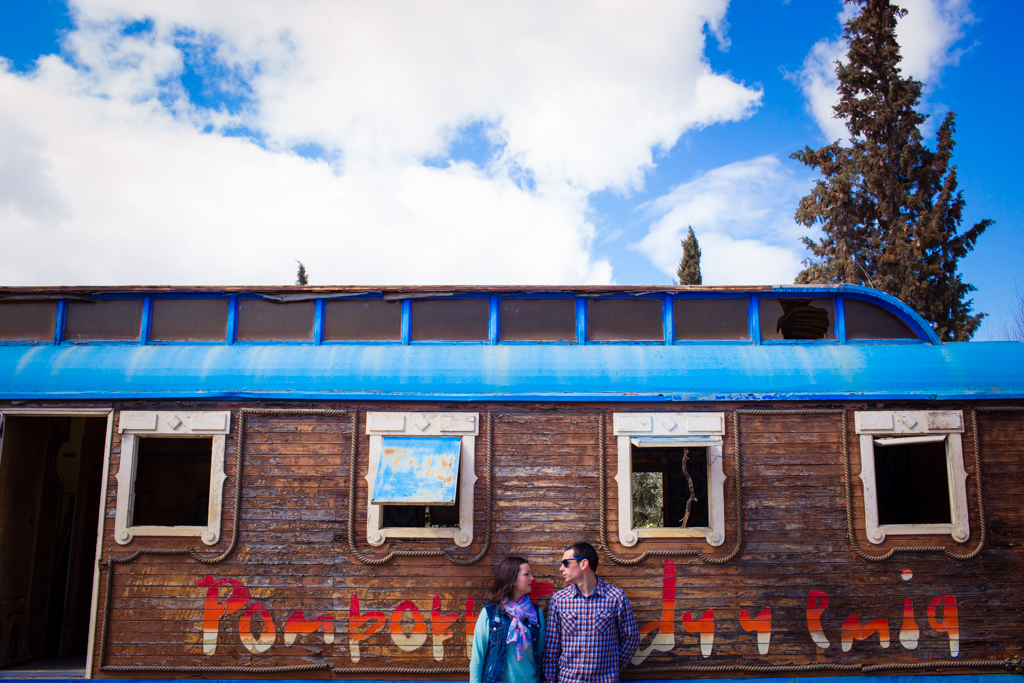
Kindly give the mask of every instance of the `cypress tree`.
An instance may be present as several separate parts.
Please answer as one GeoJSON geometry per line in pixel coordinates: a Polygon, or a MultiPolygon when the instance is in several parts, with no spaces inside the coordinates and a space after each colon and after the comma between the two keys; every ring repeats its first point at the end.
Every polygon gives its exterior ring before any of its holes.
{"type": "Polygon", "coordinates": [[[965,296],[976,289],[957,274],[957,262],[974,248],[977,239],[993,221],[983,220],[961,234],[960,224],[965,203],[957,186],[956,166],[950,164],[954,145],[955,113],[949,112],[938,130],[934,152],[924,145],[919,128],[928,118],[917,111],[923,83],[901,75],[899,46],[895,34],[897,20],[907,13],[887,0],[846,0],[861,6],[861,11],[844,25],[844,36],[850,45],[846,64],[837,63],[839,102],[834,108],[836,118],[843,119],[849,132],[849,147],[836,142],[816,150],[807,147],[791,156],[823,175],[810,194],[801,200],[794,219],[808,228],[818,223],[825,236],[816,242],[806,236],[802,240],[811,253],[796,281],[809,284],[840,283],[862,284],[885,291],[904,301],[931,323],[942,341],[970,340],[985,314],[971,314],[972,301],[965,296]]]}
{"type": "Polygon", "coordinates": [[[308,275],[304,265],[301,261],[297,261],[298,265],[296,280],[295,284],[303,286],[308,285],[308,275]]]}
{"type": "Polygon", "coordinates": [[[677,277],[680,285],[702,285],[702,278],[700,267],[700,258],[701,254],[699,244],[692,227],[688,225],[689,229],[686,239],[681,241],[683,249],[683,254],[677,269],[677,277]]]}

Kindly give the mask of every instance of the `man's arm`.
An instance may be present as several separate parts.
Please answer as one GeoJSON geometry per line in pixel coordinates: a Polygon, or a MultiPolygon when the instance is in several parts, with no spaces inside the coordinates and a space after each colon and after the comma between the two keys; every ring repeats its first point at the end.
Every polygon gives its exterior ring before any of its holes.
{"type": "Polygon", "coordinates": [[[558,683],[558,662],[561,652],[560,616],[555,602],[553,599],[549,605],[546,629],[546,635],[543,648],[543,679],[548,683],[558,683]]]}
{"type": "Polygon", "coordinates": [[[639,647],[641,640],[639,628],[630,604],[627,598],[623,596],[619,608],[618,620],[620,628],[619,659],[619,666],[620,670],[625,668],[639,647]]]}

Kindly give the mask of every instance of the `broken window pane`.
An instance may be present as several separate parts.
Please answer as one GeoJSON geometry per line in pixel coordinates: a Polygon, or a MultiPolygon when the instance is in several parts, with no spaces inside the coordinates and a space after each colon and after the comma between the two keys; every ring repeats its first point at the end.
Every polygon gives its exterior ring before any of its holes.
{"type": "Polygon", "coordinates": [[[137,453],[131,526],[204,526],[208,525],[210,483],[212,456],[212,438],[140,438],[136,440],[137,453]]]}
{"type": "Polygon", "coordinates": [[[459,341],[487,341],[489,337],[489,300],[485,298],[457,298],[412,300],[411,339],[415,341],[434,340],[459,341]]]}
{"type": "Polygon", "coordinates": [[[324,301],[324,340],[371,341],[401,340],[402,313],[402,302],[393,302],[380,299],[344,299],[324,301]]]}
{"type": "Polygon", "coordinates": [[[704,299],[676,298],[673,304],[673,311],[675,340],[750,340],[748,317],[749,300],[745,298],[739,299],[724,298],[704,299]]]}
{"type": "Polygon", "coordinates": [[[831,298],[812,299],[808,298],[782,298],[776,299],[760,298],[759,303],[761,340],[808,340],[835,339],[834,322],[834,304],[831,298]]]}
{"type": "Polygon", "coordinates": [[[845,298],[844,302],[846,321],[846,329],[847,339],[852,340],[918,339],[917,335],[897,316],[881,307],[867,302],[849,298],[845,298]]]}
{"type": "Polygon", "coordinates": [[[240,299],[238,303],[238,314],[236,338],[242,341],[277,340],[286,341],[303,341],[312,340],[315,311],[315,301],[279,302],[263,299],[240,299]]]}
{"type": "Polygon", "coordinates": [[[607,299],[589,299],[587,311],[587,339],[597,341],[655,341],[664,339],[663,315],[663,302],[659,299],[621,298],[609,298],[607,299]]]}
{"type": "Polygon", "coordinates": [[[150,339],[156,341],[224,341],[226,337],[228,310],[228,299],[200,298],[166,299],[155,298],[152,304],[152,316],[150,332],[150,339]]]}
{"type": "Polygon", "coordinates": [[[707,463],[707,449],[702,447],[639,448],[634,446],[632,450],[632,464],[633,524],[634,528],[706,527],[710,526],[707,463]]]}
{"type": "Polygon", "coordinates": [[[879,521],[879,525],[904,524],[951,524],[950,497],[946,457],[945,441],[899,445],[874,445],[879,521]]]}
{"type": "Polygon", "coordinates": [[[576,337],[576,303],[574,298],[556,298],[538,299],[510,298],[500,300],[500,327],[499,340],[504,341],[574,341],[576,337]]]}
{"type": "Polygon", "coordinates": [[[108,341],[133,341],[139,339],[141,318],[143,303],[142,299],[103,299],[88,301],[71,301],[67,302],[64,336],[66,340],[79,341],[101,340],[108,341]]]}
{"type": "Polygon", "coordinates": [[[0,341],[53,341],[57,306],[56,301],[10,301],[0,303],[0,341]]]}

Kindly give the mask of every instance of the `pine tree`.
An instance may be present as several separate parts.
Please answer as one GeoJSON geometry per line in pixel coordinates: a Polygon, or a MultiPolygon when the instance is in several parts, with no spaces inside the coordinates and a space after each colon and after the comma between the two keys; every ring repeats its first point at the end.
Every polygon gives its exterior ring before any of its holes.
{"type": "Polygon", "coordinates": [[[976,287],[962,281],[957,271],[958,261],[973,249],[977,239],[993,221],[985,219],[960,234],[960,224],[965,203],[957,187],[956,167],[950,164],[954,145],[955,115],[950,111],[939,128],[934,152],[924,146],[919,128],[928,118],[916,110],[923,86],[919,81],[901,76],[899,47],[895,35],[896,23],[907,12],[885,0],[846,0],[861,5],[861,11],[847,22],[843,33],[849,44],[847,63],[837,65],[840,100],[834,108],[835,116],[845,121],[851,143],[847,148],[838,141],[817,150],[807,147],[791,156],[825,176],[800,203],[795,218],[807,227],[819,224],[825,237],[816,242],[806,237],[802,240],[811,253],[796,281],[809,284],[840,283],[862,284],[890,293],[914,308],[930,322],[943,341],[969,340],[986,314],[971,314],[972,300],[964,298],[976,287]]]}
{"type": "Polygon", "coordinates": [[[308,275],[304,265],[302,262],[297,260],[298,266],[296,280],[295,284],[303,286],[308,285],[308,275]]]}
{"type": "Polygon", "coordinates": [[[686,239],[681,241],[683,249],[683,254],[677,269],[677,277],[680,285],[702,285],[702,278],[700,267],[701,250],[691,225],[686,239]]]}

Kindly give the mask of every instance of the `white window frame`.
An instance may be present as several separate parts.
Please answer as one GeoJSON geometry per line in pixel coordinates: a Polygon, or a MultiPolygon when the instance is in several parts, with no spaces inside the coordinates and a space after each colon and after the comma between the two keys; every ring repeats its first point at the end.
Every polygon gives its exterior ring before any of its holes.
{"type": "Polygon", "coordinates": [[[115,519],[115,541],[124,546],[138,536],[186,537],[199,536],[206,545],[214,545],[220,540],[222,511],[223,485],[226,478],[224,467],[226,435],[230,432],[230,411],[119,411],[118,430],[122,435],[120,460],[117,476],[117,497],[115,519]],[[211,469],[209,499],[208,524],[203,526],[130,526],[135,496],[134,486],[137,462],[138,438],[148,436],[183,438],[212,437],[211,469]]]}
{"type": "Polygon", "coordinates": [[[632,547],[642,538],[703,538],[709,545],[720,546],[725,542],[724,483],[726,478],[723,468],[723,442],[725,430],[725,414],[720,412],[684,413],[615,413],[613,421],[613,432],[617,439],[618,465],[616,476],[618,495],[619,540],[622,545],[632,547]],[[709,510],[709,526],[681,528],[633,528],[632,476],[632,447],[703,447],[707,449],[709,510]]]}
{"type": "Polygon", "coordinates": [[[970,537],[966,484],[967,475],[963,462],[962,434],[964,430],[963,413],[959,411],[859,411],[855,413],[855,431],[860,436],[861,476],[863,491],[866,536],[871,544],[882,544],[888,535],[912,535],[949,534],[958,543],[965,543],[970,537]],[[879,520],[874,447],[877,441],[882,445],[897,445],[901,443],[944,442],[945,447],[951,524],[916,524],[880,525],[879,520]]]}
{"type": "Polygon", "coordinates": [[[369,466],[365,479],[367,483],[367,539],[372,546],[380,546],[390,538],[416,538],[453,539],[458,547],[468,547],[473,541],[474,493],[477,479],[475,472],[475,441],[479,433],[479,414],[466,412],[367,412],[366,432],[369,437],[369,466]],[[459,526],[442,528],[382,527],[382,505],[372,504],[370,494],[374,489],[376,474],[383,447],[384,436],[426,437],[461,436],[459,483],[459,526]]]}

